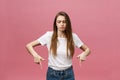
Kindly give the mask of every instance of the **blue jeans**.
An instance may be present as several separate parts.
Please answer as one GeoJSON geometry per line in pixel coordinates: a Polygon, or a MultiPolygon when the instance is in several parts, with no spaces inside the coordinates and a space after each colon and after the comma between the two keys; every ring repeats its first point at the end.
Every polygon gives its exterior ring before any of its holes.
{"type": "Polygon", "coordinates": [[[72,66],[67,69],[63,70],[55,70],[49,67],[48,66],[47,75],[46,77],[48,77],[45,79],[50,80],[75,80],[74,77],[73,67],[72,66]]]}

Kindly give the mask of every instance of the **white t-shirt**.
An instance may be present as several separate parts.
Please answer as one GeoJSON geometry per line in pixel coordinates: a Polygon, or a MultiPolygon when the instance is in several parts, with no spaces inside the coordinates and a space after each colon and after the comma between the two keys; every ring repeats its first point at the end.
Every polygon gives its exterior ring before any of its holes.
{"type": "MultiPolygon", "coordinates": [[[[57,50],[57,56],[55,57],[54,58],[50,50],[51,40],[53,32],[54,31],[49,31],[47,32],[39,38],[38,37],[38,41],[39,41],[41,45],[46,45],[48,49],[48,55],[49,53],[48,60],[48,66],[56,70],[63,70],[69,68],[72,64],[72,59],[71,58],[67,58],[67,53],[66,48],[67,42],[66,38],[62,38],[58,37],[57,50]]],[[[83,44],[83,43],[78,36],[74,33],[72,33],[73,37],[73,40],[76,47],[80,48],[83,44]]]]}

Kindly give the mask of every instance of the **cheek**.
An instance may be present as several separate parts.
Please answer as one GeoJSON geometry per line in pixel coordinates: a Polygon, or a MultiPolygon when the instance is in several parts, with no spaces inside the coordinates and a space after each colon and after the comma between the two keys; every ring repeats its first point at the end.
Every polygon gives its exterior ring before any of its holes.
{"type": "Polygon", "coordinates": [[[64,24],[64,28],[66,28],[66,24],[64,24]]]}
{"type": "Polygon", "coordinates": [[[66,23],[64,24],[65,26],[66,28],[66,23]]]}
{"type": "Polygon", "coordinates": [[[61,26],[58,24],[56,24],[57,28],[59,28],[61,26]]]}
{"type": "Polygon", "coordinates": [[[62,26],[58,23],[56,23],[56,26],[58,27],[62,26]]]}
{"type": "Polygon", "coordinates": [[[60,24],[56,22],[56,26],[60,24]]]}

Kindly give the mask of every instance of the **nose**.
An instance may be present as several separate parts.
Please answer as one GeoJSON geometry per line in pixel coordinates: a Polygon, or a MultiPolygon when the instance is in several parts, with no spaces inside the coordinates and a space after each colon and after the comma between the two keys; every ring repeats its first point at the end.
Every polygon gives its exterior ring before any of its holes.
{"type": "Polygon", "coordinates": [[[59,24],[63,25],[65,24],[61,21],[61,23],[59,24]]]}

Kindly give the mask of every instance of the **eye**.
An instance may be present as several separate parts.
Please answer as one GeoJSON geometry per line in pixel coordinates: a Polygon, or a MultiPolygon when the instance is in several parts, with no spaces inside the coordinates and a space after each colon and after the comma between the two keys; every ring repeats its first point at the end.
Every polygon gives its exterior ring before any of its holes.
{"type": "Polygon", "coordinates": [[[66,23],[66,21],[61,21],[64,23],[66,23]]]}
{"type": "Polygon", "coordinates": [[[57,23],[61,23],[61,21],[57,21],[57,23]]]}
{"type": "Polygon", "coordinates": [[[58,20],[57,23],[62,23],[60,22],[65,23],[66,23],[66,20],[60,21],[62,20],[58,20]]]}

